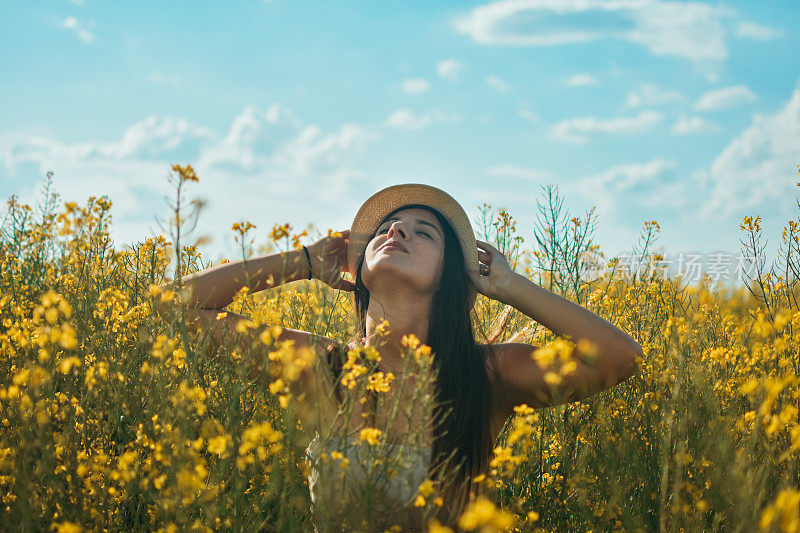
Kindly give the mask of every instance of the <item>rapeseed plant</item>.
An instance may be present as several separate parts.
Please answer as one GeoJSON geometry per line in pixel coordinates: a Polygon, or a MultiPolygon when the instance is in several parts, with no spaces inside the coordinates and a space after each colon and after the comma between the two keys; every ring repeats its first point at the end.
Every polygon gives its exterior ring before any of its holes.
{"type": "MultiPolygon", "coordinates": [[[[410,463],[399,450],[420,445],[424,428],[412,428],[397,447],[387,447],[390,423],[434,407],[425,387],[432,381],[431,350],[411,334],[403,339],[405,369],[419,370],[417,387],[400,401],[406,373],[374,372],[380,350],[360,346],[347,352],[343,363],[340,418],[346,420],[369,400],[381,415],[354,434],[346,424],[335,424],[322,436],[338,444],[313,464],[304,453],[315,406],[305,394],[305,375],[323,363],[314,351],[280,339],[284,327],[347,339],[356,330],[347,293],[305,280],[286,285],[273,278],[268,289],[253,295],[245,286],[215,320],[228,321],[232,312],[249,318],[232,324],[230,336],[218,340],[188,320],[183,287],[167,282],[212,265],[197,251],[204,238],[188,240],[203,203],[183,198],[198,177],[190,166],[173,165],[176,196],[168,222],[169,236],[156,236],[116,249],[109,236],[112,203],[104,197],[59,203],[49,172],[40,206],[36,209],[9,198],[0,243],[0,530],[233,530],[306,531],[313,529],[307,476],[324,463],[340,480],[359,467],[367,479],[341,524],[355,531],[381,522],[381,491],[410,463]],[[343,446],[348,439],[360,441],[365,460],[357,465],[343,446]]],[[[444,523],[439,511],[448,505],[432,478],[413,488],[408,508],[419,513],[429,532],[463,531],[664,530],[800,531],[800,420],[800,311],[797,282],[800,222],[791,220],[783,232],[779,260],[768,272],[762,263],[742,287],[713,286],[708,276],[695,286],[666,276],[651,248],[661,229],[656,221],[645,221],[637,251],[644,258],[634,271],[626,271],[614,257],[591,280],[585,273],[601,264],[603,253],[593,241],[594,211],[582,219],[565,213],[556,189],[548,186],[540,204],[532,251],[523,253],[513,216],[484,203],[475,226],[480,237],[504,253],[513,267],[546,288],[585,306],[631,334],[644,349],[641,371],[625,383],[583,401],[541,409],[518,405],[495,443],[489,470],[474,479],[478,488],[456,523],[444,523]]],[[[473,317],[482,342],[526,342],[547,383],[556,387],[575,370],[577,358],[590,363],[597,349],[588,342],[556,337],[517,310],[480,296],[473,317]]],[[[275,224],[258,253],[298,248],[306,231],[295,233],[289,224],[275,224]]],[[[764,250],[760,216],[746,216],[741,223],[743,253],[755,256],[764,250]]],[[[257,227],[245,220],[232,226],[245,260],[258,240],[257,227]]],[[[377,328],[379,334],[391,331],[388,321],[377,328]]]]}

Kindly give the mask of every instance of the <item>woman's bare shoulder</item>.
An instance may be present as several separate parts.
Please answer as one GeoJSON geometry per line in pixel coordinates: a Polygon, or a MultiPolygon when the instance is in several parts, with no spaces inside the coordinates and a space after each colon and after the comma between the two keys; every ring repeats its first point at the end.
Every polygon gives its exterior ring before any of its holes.
{"type": "Polygon", "coordinates": [[[502,354],[504,350],[502,344],[482,344],[478,343],[476,345],[481,352],[485,359],[487,366],[487,371],[491,372],[495,369],[491,366],[495,362],[494,359],[502,354]]]}

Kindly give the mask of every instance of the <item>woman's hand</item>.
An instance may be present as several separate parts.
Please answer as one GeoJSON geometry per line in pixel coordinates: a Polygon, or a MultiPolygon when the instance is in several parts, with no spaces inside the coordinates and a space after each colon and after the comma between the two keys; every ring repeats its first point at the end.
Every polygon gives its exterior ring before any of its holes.
{"type": "Polygon", "coordinates": [[[469,274],[478,292],[492,299],[503,301],[504,289],[508,286],[512,276],[516,274],[510,266],[506,258],[501,252],[491,245],[480,240],[476,240],[478,245],[479,269],[479,273],[469,270],[469,274]]]}
{"type": "Polygon", "coordinates": [[[347,251],[350,229],[339,232],[335,232],[307,246],[311,262],[312,277],[320,280],[333,288],[348,291],[355,291],[355,284],[342,278],[341,274],[347,271],[347,251]]]}

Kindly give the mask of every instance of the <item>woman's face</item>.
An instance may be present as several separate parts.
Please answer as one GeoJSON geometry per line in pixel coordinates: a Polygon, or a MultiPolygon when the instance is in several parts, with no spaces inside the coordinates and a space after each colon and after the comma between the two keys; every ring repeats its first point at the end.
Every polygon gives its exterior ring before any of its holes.
{"type": "Polygon", "coordinates": [[[403,284],[409,284],[418,292],[435,292],[439,285],[441,267],[444,256],[444,232],[436,216],[428,210],[417,208],[408,208],[396,212],[379,226],[374,237],[367,245],[361,276],[364,284],[370,292],[378,279],[402,280],[403,284]],[[389,242],[396,243],[406,250],[384,247],[389,242]]]}

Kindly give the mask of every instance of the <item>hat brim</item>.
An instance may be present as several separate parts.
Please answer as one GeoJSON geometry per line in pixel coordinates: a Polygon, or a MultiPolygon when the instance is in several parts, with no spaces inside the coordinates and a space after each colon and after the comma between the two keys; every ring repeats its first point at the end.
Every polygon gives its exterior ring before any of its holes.
{"type": "MultiPolygon", "coordinates": [[[[450,224],[458,237],[466,267],[471,272],[479,273],[477,242],[468,215],[457,201],[446,192],[431,185],[411,183],[390,186],[379,191],[368,198],[362,205],[355,216],[351,225],[347,252],[348,270],[355,280],[358,263],[378,226],[385,216],[401,206],[412,204],[423,204],[434,208],[441,213],[450,224]]],[[[470,305],[474,305],[477,294],[472,290],[470,305]]]]}

